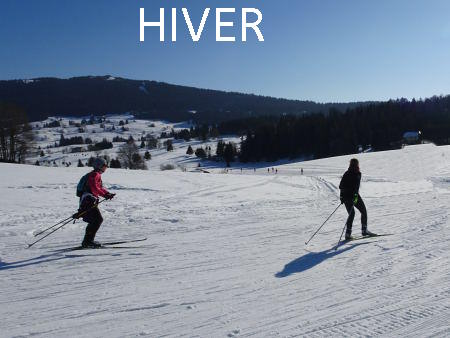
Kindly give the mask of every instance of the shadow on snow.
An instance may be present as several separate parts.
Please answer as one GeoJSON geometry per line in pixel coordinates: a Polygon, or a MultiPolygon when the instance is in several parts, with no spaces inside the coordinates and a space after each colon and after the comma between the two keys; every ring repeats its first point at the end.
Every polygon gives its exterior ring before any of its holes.
{"type": "Polygon", "coordinates": [[[36,257],[24,260],[13,262],[8,263],[6,262],[0,262],[0,271],[5,270],[19,268],[33,265],[37,265],[43,263],[60,260],[62,259],[69,258],[68,256],[64,256],[52,254],[48,254],[50,255],[43,255],[36,257]]]}
{"type": "Polygon", "coordinates": [[[352,249],[358,246],[369,244],[367,243],[358,243],[345,247],[341,247],[340,249],[336,250],[333,248],[320,252],[311,252],[292,261],[284,266],[283,270],[275,274],[275,277],[280,278],[286,277],[291,275],[297,273],[303,272],[312,268],[320,264],[326,260],[334,257],[352,249]]]}
{"type": "Polygon", "coordinates": [[[38,265],[44,263],[65,259],[69,259],[82,257],[86,257],[86,255],[76,254],[67,254],[68,252],[73,251],[73,247],[68,249],[62,249],[53,251],[53,253],[49,254],[41,255],[36,257],[18,261],[12,262],[4,262],[0,260],[0,271],[12,269],[21,268],[34,265],[38,265]]]}

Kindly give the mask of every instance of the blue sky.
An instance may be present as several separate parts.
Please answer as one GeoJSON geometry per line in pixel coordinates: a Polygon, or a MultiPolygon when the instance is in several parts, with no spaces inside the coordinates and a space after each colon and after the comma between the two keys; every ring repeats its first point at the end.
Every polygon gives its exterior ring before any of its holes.
{"type": "Polygon", "coordinates": [[[199,87],[326,102],[340,102],[362,100],[382,100],[401,97],[418,98],[450,93],[450,1],[446,0],[251,0],[202,0],[92,0],[88,1],[52,0],[0,0],[0,79],[32,78],[45,76],[66,77],[86,75],[111,75],[139,79],[154,80],[199,87]],[[266,42],[258,42],[255,34],[250,31],[248,43],[240,42],[240,12],[242,7],[256,7],[263,13],[263,21],[260,26],[266,42]],[[235,28],[224,28],[224,35],[236,35],[237,43],[215,42],[215,11],[216,7],[235,7],[237,14],[226,14],[223,19],[235,21],[235,28]],[[160,7],[166,8],[166,42],[160,43],[158,28],[146,28],[145,43],[139,42],[139,10],[145,8],[147,21],[157,21],[160,7]],[[212,8],[199,44],[192,42],[181,11],[182,6],[188,8],[194,27],[198,27],[205,6],[212,8]],[[179,10],[177,24],[178,40],[175,44],[171,42],[170,10],[173,6],[179,10]]]}

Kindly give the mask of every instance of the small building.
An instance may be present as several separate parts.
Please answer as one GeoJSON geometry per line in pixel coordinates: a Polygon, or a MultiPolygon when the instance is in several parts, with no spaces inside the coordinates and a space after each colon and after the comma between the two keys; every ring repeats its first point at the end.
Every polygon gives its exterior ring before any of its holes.
{"type": "Polygon", "coordinates": [[[407,144],[416,144],[420,143],[421,137],[421,131],[408,131],[410,132],[405,132],[403,135],[403,142],[407,144]]]}

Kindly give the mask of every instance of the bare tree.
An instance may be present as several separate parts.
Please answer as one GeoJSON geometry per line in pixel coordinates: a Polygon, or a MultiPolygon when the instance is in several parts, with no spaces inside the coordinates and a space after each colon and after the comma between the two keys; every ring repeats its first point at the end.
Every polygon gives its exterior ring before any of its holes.
{"type": "Polygon", "coordinates": [[[32,129],[28,123],[25,112],[17,106],[10,104],[0,103],[0,162],[23,163],[33,144],[33,136],[32,129]]]}
{"type": "Polygon", "coordinates": [[[122,166],[131,169],[147,169],[145,162],[142,157],[139,153],[139,149],[133,141],[129,141],[120,147],[118,154],[118,158],[121,162],[122,166]]]}
{"type": "Polygon", "coordinates": [[[145,138],[146,145],[147,149],[153,149],[157,148],[158,144],[158,140],[152,135],[151,134],[147,134],[145,138]]]}

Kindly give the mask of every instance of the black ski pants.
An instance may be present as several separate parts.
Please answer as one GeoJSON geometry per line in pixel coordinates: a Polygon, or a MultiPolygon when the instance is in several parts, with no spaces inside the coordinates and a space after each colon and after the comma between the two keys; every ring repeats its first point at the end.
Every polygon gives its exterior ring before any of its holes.
{"type": "Polygon", "coordinates": [[[346,208],[349,215],[346,222],[347,229],[347,233],[351,233],[352,229],[352,226],[355,215],[355,208],[359,210],[361,214],[361,220],[362,228],[366,228],[367,230],[367,212],[366,207],[362,198],[358,194],[358,200],[356,204],[355,203],[354,205],[352,200],[345,200],[344,203],[346,208]]]}
{"type": "Polygon", "coordinates": [[[89,242],[93,241],[98,230],[103,221],[103,218],[98,207],[93,207],[95,208],[90,209],[83,218],[84,221],[88,223],[86,230],[85,237],[85,241],[89,242]]]}

